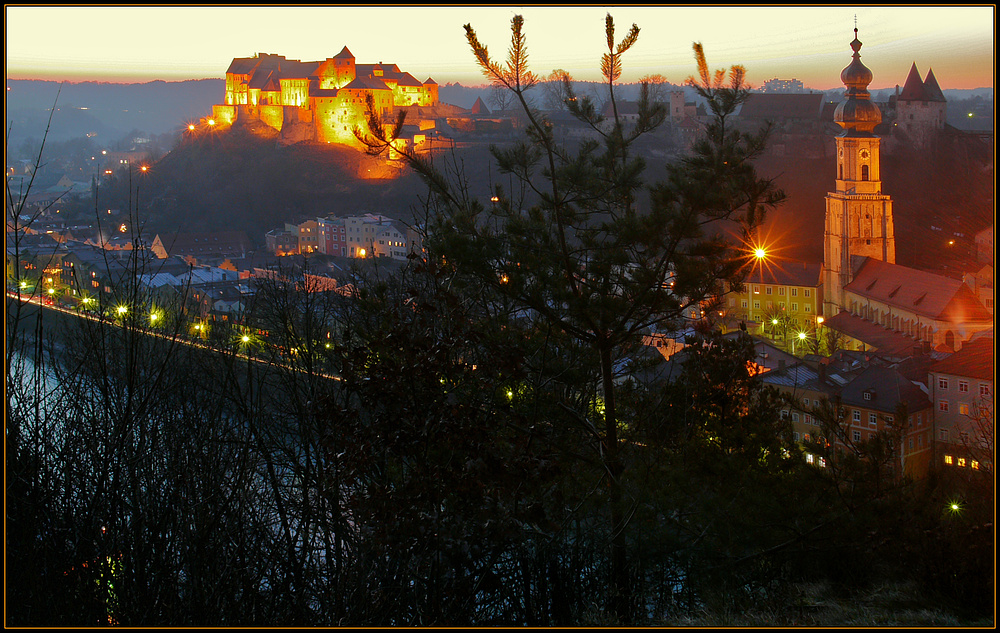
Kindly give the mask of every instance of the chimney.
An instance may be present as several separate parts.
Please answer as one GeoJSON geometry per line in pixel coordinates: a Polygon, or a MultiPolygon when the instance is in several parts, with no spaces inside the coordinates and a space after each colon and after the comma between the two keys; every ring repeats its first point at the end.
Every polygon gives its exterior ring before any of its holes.
{"type": "Polygon", "coordinates": [[[786,361],[783,359],[779,359],[778,364],[778,373],[782,374],[785,372],[786,368],[786,361]]]}
{"type": "Polygon", "coordinates": [[[826,363],[821,362],[818,366],[818,377],[821,384],[826,382],[826,378],[827,368],[826,363]]]}

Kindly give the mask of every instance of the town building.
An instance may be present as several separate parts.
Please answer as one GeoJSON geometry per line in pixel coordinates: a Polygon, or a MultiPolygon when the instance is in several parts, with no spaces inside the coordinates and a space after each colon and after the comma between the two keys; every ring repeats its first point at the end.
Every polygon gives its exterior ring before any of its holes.
{"type": "Polygon", "coordinates": [[[359,64],[345,46],[337,56],[321,61],[304,62],[288,59],[281,55],[261,53],[251,58],[234,58],[227,71],[223,103],[212,106],[214,123],[260,122],[277,131],[288,141],[313,140],[321,142],[360,145],[354,134],[355,128],[366,129],[369,107],[379,116],[392,116],[399,108],[416,107],[430,108],[438,105],[438,85],[431,77],[421,82],[394,64],[359,64]]]}
{"type": "Polygon", "coordinates": [[[176,256],[185,256],[195,260],[214,259],[230,257],[245,257],[253,248],[251,242],[244,231],[224,231],[222,232],[157,234],[150,246],[150,250],[160,259],[176,256]]]}
{"type": "Polygon", "coordinates": [[[785,335],[805,331],[813,332],[817,326],[821,311],[820,265],[802,262],[784,262],[773,265],[763,265],[745,281],[740,292],[729,291],[724,301],[730,319],[744,322],[749,329],[757,329],[773,338],[777,337],[776,325],[782,327],[785,335]]]}
{"type": "Polygon", "coordinates": [[[796,94],[805,92],[805,88],[801,80],[793,79],[782,79],[774,78],[764,82],[760,89],[762,93],[796,94]]]}
{"type": "Polygon", "coordinates": [[[933,404],[933,422],[923,433],[923,440],[915,448],[911,440],[906,444],[915,471],[925,472],[930,468],[981,470],[985,466],[992,472],[995,431],[993,425],[995,360],[995,346],[991,332],[967,343],[962,349],[931,366],[928,379],[928,386],[933,404]]]}

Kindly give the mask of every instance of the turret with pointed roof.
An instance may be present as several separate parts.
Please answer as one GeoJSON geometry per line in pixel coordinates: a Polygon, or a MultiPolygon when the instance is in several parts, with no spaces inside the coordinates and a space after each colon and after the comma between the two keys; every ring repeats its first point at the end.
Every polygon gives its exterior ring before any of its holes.
{"type": "Polygon", "coordinates": [[[896,100],[896,124],[893,131],[903,135],[918,147],[924,146],[929,140],[933,132],[944,128],[946,116],[946,99],[932,71],[928,71],[926,78],[921,81],[915,62],[911,66],[903,87],[896,100]]]}

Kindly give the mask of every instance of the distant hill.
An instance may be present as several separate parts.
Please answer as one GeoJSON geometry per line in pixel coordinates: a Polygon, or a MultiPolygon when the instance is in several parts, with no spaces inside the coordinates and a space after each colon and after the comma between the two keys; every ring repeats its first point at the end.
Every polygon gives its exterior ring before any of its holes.
{"type": "Polygon", "coordinates": [[[24,138],[40,138],[45,128],[50,109],[55,105],[59,113],[53,120],[50,139],[57,141],[97,134],[97,138],[118,138],[132,130],[155,135],[182,129],[187,122],[210,114],[212,105],[220,100],[224,91],[224,81],[217,78],[176,82],[157,81],[140,84],[121,84],[90,82],[73,83],[27,80],[7,80],[6,121],[12,133],[8,143],[14,145],[24,138]]]}

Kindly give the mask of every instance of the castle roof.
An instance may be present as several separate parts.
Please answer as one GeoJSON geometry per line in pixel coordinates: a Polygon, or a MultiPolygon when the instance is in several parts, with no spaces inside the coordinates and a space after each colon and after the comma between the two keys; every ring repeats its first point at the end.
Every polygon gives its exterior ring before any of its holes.
{"type": "Polygon", "coordinates": [[[937,82],[932,70],[929,70],[927,75],[923,83],[924,91],[928,101],[945,102],[946,100],[937,82]]]}
{"type": "Polygon", "coordinates": [[[915,63],[913,63],[907,77],[902,90],[898,98],[901,101],[925,101],[930,100],[925,97],[924,85],[920,78],[915,63]]]}
{"type": "Polygon", "coordinates": [[[229,74],[248,74],[256,68],[258,60],[255,58],[234,58],[226,72],[229,74]]]}
{"type": "Polygon", "coordinates": [[[852,282],[844,288],[848,291],[932,319],[963,323],[991,321],[992,317],[967,285],[958,280],[886,262],[870,257],[864,259],[852,282]]]}
{"type": "Polygon", "coordinates": [[[341,52],[336,55],[333,59],[355,59],[353,55],[345,45],[341,52]]]}
{"type": "Polygon", "coordinates": [[[437,85],[437,82],[431,78],[429,77],[424,83],[424,85],[437,85]]]}
{"type": "Polygon", "coordinates": [[[421,87],[423,85],[411,75],[406,72],[402,72],[404,73],[400,73],[397,81],[398,85],[403,86],[421,87]]]}
{"type": "Polygon", "coordinates": [[[491,114],[491,112],[482,100],[482,97],[477,97],[477,99],[470,110],[470,113],[475,114],[482,114],[487,115],[491,114]]]}
{"type": "Polygon", "coordinates": [[[348,90],[391,90],[380,78],[366,77],[358,77],[341,89],[348,90]]]}

